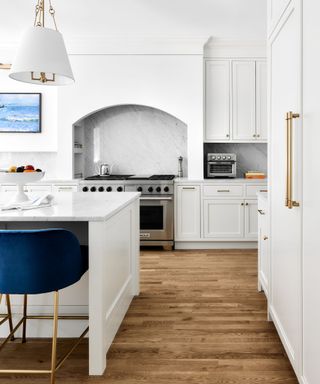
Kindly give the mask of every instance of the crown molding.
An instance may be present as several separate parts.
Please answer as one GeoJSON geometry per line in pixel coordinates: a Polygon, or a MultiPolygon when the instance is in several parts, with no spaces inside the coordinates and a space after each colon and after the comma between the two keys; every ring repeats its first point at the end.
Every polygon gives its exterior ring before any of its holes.
{"type": "MultiPolygon", "coordinates": [[[[165,37],[151,36],[100,36],[73,36],[69,38],[65,36],[65,41],[68,53],[71,55],[170,55],[203,55],[204,45],[208,41],[208,37],[175,37],[169,36],[165,37]]],[[[12,42],[0,43],[0,49],[1,53],[0,62],[8,58],[1,52],[7,52],[14,53],[18,45],[18,41],[10,41],[12,42]]]]}
{"type": "Polygon", "coordinates": [[[206,43],[204,49],[204,58],[230,58],[234,57],[241,58],[248,58],[252,57],[259,58],[265,58],[267,55],[267,41],[259,40],[239,40],[231,39],[229,40],[210,37],[206,43]]]}

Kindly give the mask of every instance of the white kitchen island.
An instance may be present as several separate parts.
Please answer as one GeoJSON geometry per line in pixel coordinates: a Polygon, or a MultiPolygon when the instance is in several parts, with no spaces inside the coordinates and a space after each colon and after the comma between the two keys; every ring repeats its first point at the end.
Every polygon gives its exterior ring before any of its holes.
{"type": "MultiPolygon", "coordinates": [[[[0,211],[0,229],[7,229],[66,228],[74,232],[81,244],[89,246],[89,266],[88,277],[84,276],[79,283],[62,291],[60,313],[73,312],[89,313],[89,375],[102,375],[106,367],[106,354],[123,319],[133,297],[139,293],[139,193],[115,193],[87,194],[80,192],[75,193],[55,193],[52,207],[21,211],[0,211]]],[[[30,311],[46,313],[52,310],[52,294],[45,295],[34,295],[30,297],[30,311]]],[[[30,320],[26,329],[32,336],[51,337],[51,326],[50,321],[45,328],[39,323],[36,328],[32,328],[36,321],[30,320]]],[[[0,193],[0,206],[10,198],[11,193],[0,193]]],[[[13,302],[13,309],[16,314],[21,313],[20,303],[16,298],[13,302]]],[[[69,328],[78,334],[79,325],[69,319],[69,328]]],[[[71,336],[64,333],[64,329],[59,329],[59,336],[71,336]]],[[[63,320],[59,323],[68,323],[63,320]]]]}

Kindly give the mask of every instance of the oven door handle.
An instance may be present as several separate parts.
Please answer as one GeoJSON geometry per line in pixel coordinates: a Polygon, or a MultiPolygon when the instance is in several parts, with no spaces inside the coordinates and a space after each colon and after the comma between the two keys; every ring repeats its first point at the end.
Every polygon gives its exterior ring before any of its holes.
{"type": "Polygon", "coordinates": [[[173,197],[171,196],[144,196],[140,197],[140,200],[147,201],[145,200],[159,201],[164,200],[168,201],[172,201],[173,199],[173,197]]]}

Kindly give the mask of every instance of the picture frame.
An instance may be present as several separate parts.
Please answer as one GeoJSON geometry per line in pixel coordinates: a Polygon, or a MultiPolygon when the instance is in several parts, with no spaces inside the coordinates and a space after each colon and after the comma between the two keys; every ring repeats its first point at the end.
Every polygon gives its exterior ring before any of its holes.
{"type": "Polygon", "coordinates": [[[0,92],[0,133],[41,133],[42,101],[42,93],[10,92],[0,92]]]}

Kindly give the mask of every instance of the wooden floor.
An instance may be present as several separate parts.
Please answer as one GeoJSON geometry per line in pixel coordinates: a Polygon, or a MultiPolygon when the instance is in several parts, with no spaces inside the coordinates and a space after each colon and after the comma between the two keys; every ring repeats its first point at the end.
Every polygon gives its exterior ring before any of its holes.
{"type": "MultiPolygon", "coordinates": [[[[183,384],[289,384],[298,383],[295,377],[273,325],[266,321],[266,301],[263,294],[257,292],[257,283],[256,268],[257,259],[255,251],[182,251],[168,252],[148,250],[141,253],[141,295],[134,300],[108,354],[107,370],[105,376],[88,378],[87,373],[87,343],[83,343],[57,374],[57,383],[70,384],[82,383],[103,384],[183,384]]],[[[0,353],[0,367],[10,367],[15,364],[28,368],[41,366],[43,370],[49,363],[50,344],[46,340],[30,342],[24,345],[13,343],[0,353]]],[[[22,376],[0,376],[0,383],[31,384],[49,383],[48,377],[22,376]]],[[[63,341],[59,351],[66,349],[69,342],[63,341]]]]}

